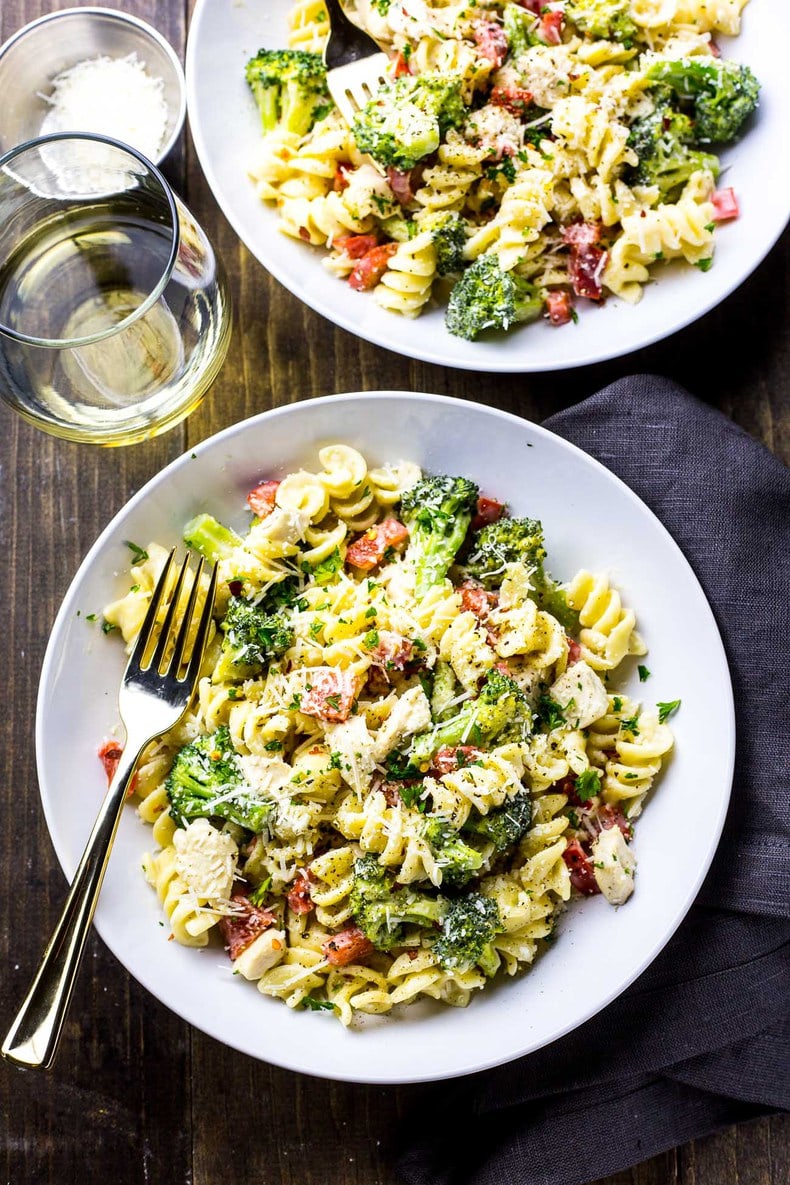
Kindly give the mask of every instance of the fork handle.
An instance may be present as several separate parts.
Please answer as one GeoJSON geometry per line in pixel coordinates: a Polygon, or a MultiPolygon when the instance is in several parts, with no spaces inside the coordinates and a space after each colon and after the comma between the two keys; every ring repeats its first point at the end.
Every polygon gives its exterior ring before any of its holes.
{"type": "Polygon", "coordinates": [[[381,52],[381,47],[366,33],[346,16],[338,0],[324,0],[329,14],[330,34],[324,52],[324,61],[328,70],[346,65],[381,52]]]}
{"type": "Polygon", "coordinates": [[[20,1066],[31,1068],[49,1068],[54,1060],[84,949],[132,774],[144,743],[131,744],[128,737],[118,766],[109,786],[72,883],[63,911],[45,951],[33,981],[0,1050],[4,1057],[20,1066]]]}

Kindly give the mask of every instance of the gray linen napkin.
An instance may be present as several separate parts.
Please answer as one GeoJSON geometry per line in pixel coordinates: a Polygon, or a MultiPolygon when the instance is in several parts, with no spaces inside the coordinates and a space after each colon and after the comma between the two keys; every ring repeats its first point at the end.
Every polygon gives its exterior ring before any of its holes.
{"type": "Polygon", "coordinates": [[[720,848],[693,909],[661,955],[625,994],[578,1030],[542,1050],[509,1065],[441,1087],[432,1100],[422,1097],[420,1111],[432,1115],[430,1134],[415,1142],[413,1124],[404,1124],[398,1168],[407,1185],[583,1185],[728,1124],[790,1107],[790,733],[787,714],[790,703],[790,471],[736,425],[664,378],[639,376],[619,381],[579,405],[550,418],[545,426],[589,452],[617,474],[649,505],[674,536],[694,568],[716,615],[732,671],[737,717],[737,748],[733,798],[720,848]],[[459,1149],[458,1131],[472,1132],[459,1149]]]}

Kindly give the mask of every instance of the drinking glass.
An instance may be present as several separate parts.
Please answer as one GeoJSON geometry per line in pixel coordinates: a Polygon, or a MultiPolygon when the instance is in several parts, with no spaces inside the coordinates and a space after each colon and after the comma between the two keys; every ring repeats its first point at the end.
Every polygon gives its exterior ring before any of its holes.
{"type": "Polygon", "coordinates": [[[155,166],[129,146],[94,134],[65,133],[33,139],[0,156],[0,396],[25,418],[47,432],[66,439],[109,445],[131,444],[171,428],[195,408],[215,378],[226,353],[231,331],[230,301],[224,273],[205,234],[155,166]]]}

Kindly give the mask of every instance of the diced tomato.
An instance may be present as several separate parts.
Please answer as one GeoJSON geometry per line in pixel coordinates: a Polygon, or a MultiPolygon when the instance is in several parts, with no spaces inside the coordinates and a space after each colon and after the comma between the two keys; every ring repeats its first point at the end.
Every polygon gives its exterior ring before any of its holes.
{"type": "Polygon", "coordinates": [[[598,818],[602,830],[614,827],[618,827],[626,839],[632,838],[633,833],[633,829],[632,825],[625,815],[622,810],[609,804],[605,804],[599,809],[598,818]]]}
{"type": "Polygon", "coordinates": [[[280,483],[275,480],[265,480],[249,492],[247,499],[248,504],[253,512],[261,519],[268,517],[275,508],[276,493],[280,483]]]}
{"type": "Polygon", "coordinates": [[[472,522],[472,527],[476,530],[485,525],[498,521],[501,517],[505,509],[505,505],[497,500],[483,496],[480,496],[477,501],[476,514],[472,522]]]}
{"type": "Polygon", "coordinates": [[[720,222],[738,218],[740,213],[738,201],[733,187],[729,187],[714,192],[711,199],[714,209],[713,222],[720,222]]]}
{"type": "Polygon", "coordinates": [[[549,12],[545,12],[541,15],[539,36],[544,43],[548,45],[559,45],[562,41],[562,32],[564,24],[564,14],[560,11],[553,11],[549,12]]]}
{"type": "Polygon", "coordinates": [[[495,68],[499,68],[504,62],[508,52],[508,43],[503,27],[497,23],[481,20],[477,20],[472,23],[473,37],[480,50],[482,56],[492,63],[495,68]]]}
{"type": "Polygon", "coordinates": [[[400,170],[390,165],[387,169],[388,181],[394,195],[399,204],[404,207],[408,206],[414,197],[414,183],[413,170],[409,171],[400,170]]]}
{"type": "Polygon", "coordinates": [[[309,876],[304,872],[300,872],[295,879],[287,895],[288,905],[294,913],[301,914],[309,913],[314,907],[311,896],[309,876]]]}
{"type": "Polygon", "coordinates": [[[562,235],[564,241],[570,245],[569,273],[575,294],[597,301],[602,298],[601,277],[609,254],[596,245],[600,240],[602,227],[597,223],[589,223],[579,222],[563,228],[562,235]]]}
{"type": "Polygon", "coordinates": [[[367,572],[380,564],[385,558],[388,548],[399,548],[405,545],[409,537],[407,528],[395,518],[388,518],[365,532],[348,547],[346,554],[346,562],[367,572]]]}
{"type": "Polygon", "coordinates": [[[570,879],[575,888],[584,895],[593,895],[599,893],[600,889],[595,879],[592,862],[580,843],[575,840],[568,845],[563,855],[563,859],[570,871],[570,879]]]}
{"type": "Polygon", "coordinates": [[[430,776],[439,777],[469,765],[480,759],[484,755],[482,750],[472,745],[461,745],[457,746],[443,746],[433,756],[429,770],[430,776]]]}
{"type": "Polygon", "coordinates": [[[398,78],[412,73],[409,61],[400,51],[395,58],[392,73],[394,78],[398,78]]]}
{"type": "Polygon", "coordinates": [[[99,758],[103,764],[108,783],[112,781],[118,766],[123,750],[122,746],[116,741],[110,740],[101,746],[98,751],[99,758]]]}
{"type": "Polygon", "coordinates": [[[465,581],[460,587],[462,611],[471,611],[481,622],[487,617],[490,611],[498,602],[498,594],[489,592],[479,585],[472,581],[465,581]]]}
{"type": "Polygon", "coordinates": [[[350,258],[359,259],[378,246],[378,240],[376,234],[352,235],[334,238],[333,245],[339,248],[350,258]]]}
{"type": "Polygon", "coordinates": [[[379,640],[377,645],[370,651],[375,662],[388,670],[402,671],[412,658],[414,647],[410,639],[394,631],[384,630],[376,630],[379,640]]]}
{"type": "Polygon", "coordinates": [[[568,655],[568,666],[574,665],[576,663],[581,660],[581,647],[579,643],[571,637],[566,635],[566,639],[568,643],[569,650],[568,655]]]}
{"type": "MultiPolygon", "coordinates": [[[[98,755],[103,765],[109,785],[115,775],[123,751],[123,747],[116,741],[111,740],[102,745],[98,751],[98,755]]],[[[135,793],[137,782],[137,774],[135,773],[130,780],[127,789],[127,797],[131,796],[135,793]]]]}
{"type": "Polygon", "coordinates": [[[565,325],[572,320],[572,300],[571,295],[567,290],[553,289],[546,294],[547,315],[551,324],[557,326],[565,325]]]}
{"type": "Polygon", "coordinates": [[[342,163],[337,166],[333,181],[333,190],[339,193],[343,192],[350,185],[347,174],[351,170],[351,166],[342,163]]]}
{"type": "Polygon", "coordinates": [[[235,907],[234,913],[221,917],[218,924],[230,958],[234,960],[246,950],[258,936],[275,923],[276,919],[274,912],[254,905],[245,893],[238,892],[232,896],[231,903],[235,907]]]}
{"type": "Polygon", "coordinates": [[[545,3],[545,0],[516,0],[517,4],[534,15],[539,15],[541,10],[545,3]]]}
{"type": "Polygon", "coordinates": [[[358,260],[348,279],[350,286],[357,291],[366,291],[375,287],[379,282],[387,269],[389,260],[398,248],[398,243],[388,243],[383,245],[374,247],[358,260]]]}
{"type": "Polygon", "coordinates": [[[373,951],[373,945],[358,926],[352,925],[326,940],[323,944],[321,949],[328,962],[334,966],[344,966],[368,957],[373,951]]]}
{"type": "Polygon", "coordinates": [[[532,103],[532,93],[525,89],[514,86],[496,86],[492,89],[489,99],[490,104],[504,108],[517,116],[521,116],[528,110],[532,103]]]}
{"type": "Polygon", "coordinates": [[[307,685],[300,702],[300,710],[304,713],[330,722],[343,722],[348,719],[356,695],[357,685],[355,676],[349,672],[335,668],[319,667],[309,670],[307,685]]]}
{"type": "Polygon", "coordinates": [[[240,580],[231,580],[228,585],[230,593],[236,597],[240,597],[243,589],[243,582],[240,580]]]}

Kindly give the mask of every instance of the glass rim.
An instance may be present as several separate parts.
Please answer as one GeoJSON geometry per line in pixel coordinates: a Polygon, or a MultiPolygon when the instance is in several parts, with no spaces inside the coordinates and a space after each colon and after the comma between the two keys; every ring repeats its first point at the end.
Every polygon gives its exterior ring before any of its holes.
{"type": "Polygon", "coordinates": [[[44,144],[65,140],[87,140],[114,148],[137,160],[155,179],[166,199],[171,215],[171,244],[169,257],[160,277],[147,296],[134,311],[115,324],[97,333],[78,338],[42,338],[22,333],[6,325],[0,319],[0,334],[21,344],[54,349],[68,349],[98,343],[122,331],[148,312],[159,300],[172,274],[180,246],[180,228],[176,200],[173,190],[158,167],[134,147],[111,137],[91,132],[65,131],[32,138],[17,145],[0,156],[0,170],[25,153],[39,148],[44,144]]]}

